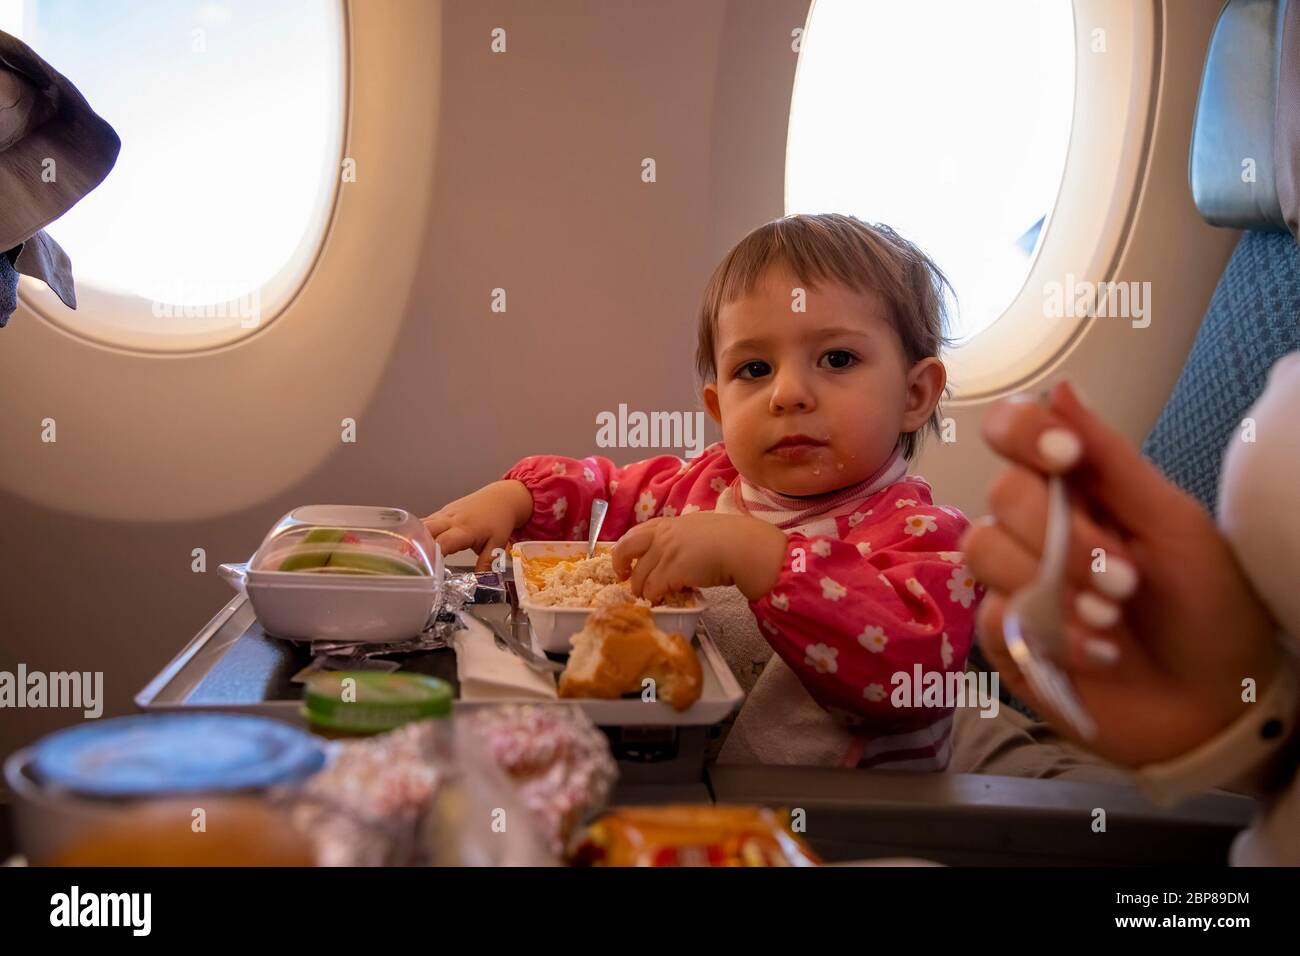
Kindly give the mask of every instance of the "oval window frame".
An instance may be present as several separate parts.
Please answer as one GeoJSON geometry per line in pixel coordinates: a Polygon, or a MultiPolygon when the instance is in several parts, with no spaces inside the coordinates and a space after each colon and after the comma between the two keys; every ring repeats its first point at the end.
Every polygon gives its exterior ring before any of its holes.
{"type": "Polygon", "coordinates": [[[90,346],[128,354],[182,356],[212,352],[243,345],[268,330],[290,307],[313,276],[337,218],[340,196],[341,164],[345,160],[352,119],[352,97],[349,0],[333,2],[330,28],[336,49],[338,109],[328,131],[336,174],[326,180],[328,188],[319,195],[294,252],[258,291],[260,317],[253,326],[244,325],[238,313],[239,300],[206,304],[198,308],[235,312],[224,325],[202,332],[178,335],[173,331],[150,331],[141,327],[141,310],[152,311],[152,303],[142,296],[117,293],[88,284],[76,286],[77,310],[67,308],[42,281],[22,276],[18,292],[20,303],[53,328],[90,346]]]}
{"type": "MultiPolygon", "coordinates": [[[[952,394],[945,404],[957,407],[987,402],[1022,389],[1052,373],[1077,346],[1096,319],[1052,318],[1044,316],[1045,289],[1050,281],[1062,281],[1068,275],[1097,282],[1112,279],[1131,233],[1134,215],[1139,205],[1157,108],[1163,35],[1160,0],[1073,0],[1076,51],[1073,114],[1061,182],[1038,249],[1017,295],[997,318],[970,339],[943,352],[952,394]],[[1094,30],[1104,30],[1105,57],[1093,52],[1094,30]],[[1084,137],[1081,132],[1100,128],[1105,135],[1084,137]],[[1097,195],[1107,196],[1107,202],[1094,202],[1097,195]]],[[[783,207],[788,211],[789,163],[785,168],[783,207]]],[[[810,5],[805,30],[812,23],[817,0],[810,5]]],[[[799,82],[797,65],[794,86],[799,82]]]]}

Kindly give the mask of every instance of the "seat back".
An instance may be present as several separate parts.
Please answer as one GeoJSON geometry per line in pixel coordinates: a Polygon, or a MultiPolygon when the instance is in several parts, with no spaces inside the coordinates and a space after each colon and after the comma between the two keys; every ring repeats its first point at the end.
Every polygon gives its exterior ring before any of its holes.
{"type": "Polygon", "coordinates": [[[1270,367],[1282,356],[1300,348],[1300,245],[1293,234],[1300,209],[1295,189],[1300,167],[1300,0],[1230,0],[1222,11],[1211,41],[1199,94],[1189,162],[1189,177],[1194,200],[1203,218],[1214,225],[1246,229],[1215,290],[1187,360],[1166,405],[1143,446],[1144,453],[1174,482],[1215,511],[1223,454],[1230,440],[1252,437],[1242,417],[1263,391],[1270,367]]]}

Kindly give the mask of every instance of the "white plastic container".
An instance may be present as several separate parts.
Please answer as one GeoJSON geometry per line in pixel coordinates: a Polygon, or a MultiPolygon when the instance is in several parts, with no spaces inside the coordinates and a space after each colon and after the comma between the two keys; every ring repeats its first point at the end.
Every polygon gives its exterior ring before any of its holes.
{"type": "Polygon", "coordinates": [[[296,508],[280,519],[246,565],[221,565],[220,572],[233,587],[246,591],[262,629],[271,636],[300,640],[355,641],[361,643],[385,643],[406,640],[422,632],[441,593],[444,576],[442,553],[420,520],[403,509],[349,505],[312,505],[296,508]]]}
{"type": "MultiPolygon", "coordinates": [[[[541,605],[535,602],[532,591],[523,568],[523,562],[531,558],[561,556],[571,558],[586,557],[586,542],[527,541],[517,543],[512,550],[514,579],[519,593],[519,605],[526,611],[535,638],[542,650],[552,653],[567,654],[570,650],[572,637],[581,630],[593,609],[589,607],[570,608],[541,605]]],[[[698,590],[692,590],[695,605],[689,608],[659,607],[650,609],[656,626],[666,633],[678,633],[690,639],[695,632],[706,603],[698,590]]]]}

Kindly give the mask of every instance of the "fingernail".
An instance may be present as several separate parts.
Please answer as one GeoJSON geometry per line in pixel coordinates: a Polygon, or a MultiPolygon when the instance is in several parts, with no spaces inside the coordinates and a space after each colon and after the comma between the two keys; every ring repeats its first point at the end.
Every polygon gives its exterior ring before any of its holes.
{"type": "Polygon", "coordinates": [[[1022,391],[1014,393],[1006,398],[1006,401],[1010,403],[1028,403],[1037,401],[1034,395],[1022,391]]]}
{"type": "Polygon", "coordinates": [[[1051,464],[1062,469],[1068,469],[1078,461],[1082,453],[1081,441],[1070,430],[1054,427],[1043,431],[1038,438],[1037,447],[1040,454],[1051,464]]]}
{"type": "Polygon", "coordinates": [[[1097,638],[1086,638],[1082,646],[1085,656],[1092,662],[1102,666],[1112,665],[1118,661],[1120,654],[1118,646],[1112,642],[1097,638]]]}
{"type": "Polygon", "coordinates": [[[1133,565],[1121,558],[1108,557],[1105,571],[1095,573],[1095,582],[1097,589],[1107,596],[1117,600],[1125,600],[1136,591],[1138,584],[1138,574],[1133,565]]]}
{"type": "Polygon", "coordinates": [[[1075,598],[1075,609],[1081,620],[1089,626],[1099,630],[1107,630],[1119,621],[1121,611],[1118,605],[1099,596],[1090,591],[1082,591],[1075,598]]]}

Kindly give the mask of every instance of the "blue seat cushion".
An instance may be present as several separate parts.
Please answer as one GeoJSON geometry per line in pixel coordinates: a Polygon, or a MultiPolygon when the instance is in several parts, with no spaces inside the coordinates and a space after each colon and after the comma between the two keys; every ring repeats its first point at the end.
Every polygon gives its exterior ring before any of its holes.
{"type": "Polygon", "coordinates": [[[7,254],[0,252],[0,328],[4,327],[10,317],[17,307],[17,296],[18,274],[10,262],[7,254]]]}
{"type": "Polygon", "coordinates": [[[1243,419],[1264,388],[1269,369],[1282,356],[1300,348],[1300,245],[1291,234],[1249,231],[1242,236],[1216,288],[1185,365],[1166,405],[1142,449],[1170,480],[1199,499],[1211,513],[1215,512],[1222,458],[1230,440],[1244,440],[1243,419]]]}

